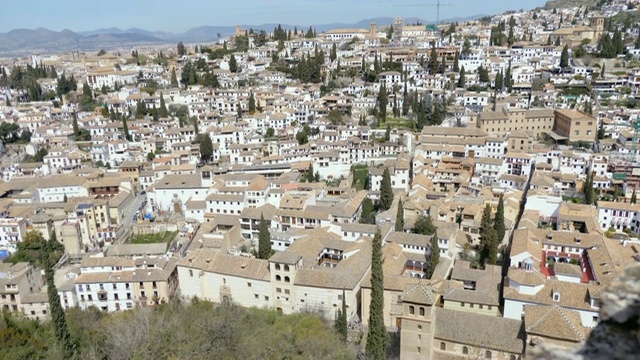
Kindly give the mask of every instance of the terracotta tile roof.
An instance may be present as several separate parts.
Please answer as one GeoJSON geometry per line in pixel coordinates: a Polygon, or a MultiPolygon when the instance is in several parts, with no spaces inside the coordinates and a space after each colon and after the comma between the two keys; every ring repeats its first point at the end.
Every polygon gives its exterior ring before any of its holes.
{"type": "Polygon", "coordinates": [[[534,335],[561,340],[573,342],[579,342],[585,340],[586,329],[582,326],[580,314],[576,311],[566,309],[556,305],[549,306],[545,305],[524,305],[524,311],[525,315],[524,319],[526,332],[530,335],[534,335]]]}

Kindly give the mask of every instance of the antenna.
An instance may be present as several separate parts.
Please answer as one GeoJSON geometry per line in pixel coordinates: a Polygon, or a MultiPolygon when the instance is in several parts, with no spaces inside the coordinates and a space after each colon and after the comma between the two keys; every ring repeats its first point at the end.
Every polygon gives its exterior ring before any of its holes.
{"type": "Polygon", "coordinates": [[[441,0],[437,0],[437,3],[425,4],[406,4],[394,5],[394,7],[430,7],[435,6],[437,11],[436,12],[436,21],[435,25],[438,26],[440,22],[440,8],[443,6],[451,6],[454,4],[448,3],[441,3],[441,0]]]}

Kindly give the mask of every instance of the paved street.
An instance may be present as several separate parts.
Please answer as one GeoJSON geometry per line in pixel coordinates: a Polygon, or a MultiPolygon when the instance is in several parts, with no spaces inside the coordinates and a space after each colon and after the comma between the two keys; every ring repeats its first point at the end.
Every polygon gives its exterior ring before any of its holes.
{"type": "MultiPolygon", "coordinates": [[[[123,239],[123,235],[131,228],[134,222],[133,217],[146,199],[146,194],[138,195],[125,209],[124,214],[124,218],[122,221],[122,226],[118,230],[116,234],[116,243],[120,243],[123,239]]],[[[143,216],[142,212],[140,215],[143,216]]]]}

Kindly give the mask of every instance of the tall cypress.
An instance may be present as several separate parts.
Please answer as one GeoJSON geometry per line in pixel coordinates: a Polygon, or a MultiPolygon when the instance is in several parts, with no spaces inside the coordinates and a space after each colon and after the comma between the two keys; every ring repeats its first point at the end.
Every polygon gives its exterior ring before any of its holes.
{"type": "Polygon", "coordinates": [[[343,288],[342,293],[342,304],[341,309],[338,309],[337,317],[334,326],[336,331],[339,335],[341,339],[344,343],[347,343],[348,335],[348,325],[346,307],[346,302],[345,291],[343,288]]]}
{"type": "Polygon", "coordinates": [[[168,116],[168,112],[164,99],[162,92],[160,95],[160,104],[158,116],[163,118],[168,116]]]}
{"type": "Polygon", "coordinates": [[[58,241],[54,230],[51,234],[50,240],[46,242],[44,257],[45,279],[47,286],[47,291],[50,308],[51,319],[52,319],[54,326],[56,339],[62,351],[65,358],[70,358],[73,354],[73,348],[63,308],[62,307],[57,289],[55,285],[54,278],[55,273],[54,268],[54,262],[53,255],[54,243],[58,241]]]}
{"type": "Polygon", "coordinates": [[[427,260],[428,260],[428,266],[426,272],[426,277],[430,279],[432,277],[435,267],[438,265],[440,257],[440,251],[438,243],[438,239],[437,230],[433,234],[430,243],[431,250],[427,260]]]}
{"type": "Polygon", "coordinates": [[[267,260],[270,256],[272,251],[270,238],[270,234],[267,223],[264,218],[263,214],[261,214],[259,229],[259,239],[258,258],[267,260]]]}
{"type": "Polygon", "coordinates": [[[480,256],[480,263],[483,265],[487,263],[494,264],[497,259],[496,232],[494,228],[494,225],[491,219],[491,208],[490,204],[487,204],[484,209],[481,221],[480,236],[480,245],[481,249],[480,256]]]}
{"type": "Polygon", "coordinates": [[[494,220],[494,227],[496,234],[496,238],[499,245],[504,238],[506,231],[505,227],[504,210],[504,202],[503,195],[500,196],[494,220]]]}
{"type": "Polygon", "coordinates": [[[404,213],[403,204],[402,200],[399,200],[398,205],[395,227],[395,231],[399,232],[403,232],[404,230],[404,213]]]}
{"type": "Polygon", "coordinates": [[[380,195],[380,199],[379,203],[380,207],[380,210],[384,211],[389,209],[393,201],[393,193],[391,183],[390,173],[388,167],[384,169],[382,180],[381,182],[380,195]]]}
{"type": "Polygon", "coordinates": [[[387,340],[387,334],[383,316],[384,300],[384,289],[382,249],[382,241],[380,231],[378,228],[372,242],[371,280],[371,286],[372,286],[368,325],[369,325],[365,351],[367,359],[380,360],[386,359],[387,340]]]}

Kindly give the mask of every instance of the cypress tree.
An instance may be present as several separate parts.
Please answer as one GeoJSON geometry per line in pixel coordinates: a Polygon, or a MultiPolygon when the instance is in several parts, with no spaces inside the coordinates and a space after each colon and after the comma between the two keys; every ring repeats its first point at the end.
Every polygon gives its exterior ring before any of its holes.
{"type": "Polygon", "coordinates": [[[126,140],[131,141],[132,141],[128,128],[127,120],[126,116],[123,116],[122,120],[123,124],[123,132],[126,140]]]}
{"type": "Polygon", "coordinates": [[[404,213],[403,204],[402,200],[399,200],[398,205],[395,227],[395,231],[399,232],[403,232],[404,230],[404,213]]]}
{"type": "Polygon", "coordinates": [[[232,54],[231,54],[229,62],[229,70],[233,73],[237,72],[238,68],[237,67],[237,61],[234,55],[232,54]]]}
{"type": "Polygon", "coordinates": [[[637,199],[636,196],[636,190],[634,187],[632,194],[630,202],[632,204],[636,204],[637,199]]]}
{"type": "Polygon", "coordinates": [[[79,127],[76,114],[75,111],[73,115],[73,120],[72,124],[74,136],[78,136],[79,134],[79,127]]]}
{"type": "Polygon", "coordinates": [[[161,92],[160,96],[160,100],[159,117],[167,117],[168,115],[168,110],[167,110],[163,95],[161,92]]]}
{"type": "Polygon", "coordinates": [[[385,211],[389,209],[393,201],[393,193],[391,184],[391,180],[390,173],[388,167],[384,169],[380,190],[380,200],[379,204],[380,206],[380,210],[385,211]]]}
{"type": "Polygon", "coordinates": [[[68,329],[64,312],[54,280],[55,275],[53,254],[54,245],[58,241],[54,230],[51,234],[50,240],[46,242],[44,257],[45,280],[47,285],[47,291],[50,308],[51,319],[54,325],[56,339],[62,351],[65,358],[71,358],[73,354],[73,346],[71,342],[70,334],[68,329]]]}
{"type": "Polygon", "coordinates": [[[453,69],[454,72],[458,72],[460,71],[459,64],[459,56],[460,56],[458,52],[456,51],[454,60],[453,69]]]}
{"type": "Polygon", "coordinates": [[[255,113],[256,109],[255,97],[254,97],[253,93],[251,93],[249,99],[249,114],[253,115],[255,113]]]}
{"type": "Polygon", "coordinates": [[[338,309],[337,316],[336,320],[334,324],[336,332],[337,332],[344,343],[347,343],[348,335],[348,324],[346,308],[346,302],[345,291],[343,288],[342,295],[342,305],[340,309],[338,309]]]}
{"type": "Polygon", "coordinates": [[[261,214],[259,229],[259,239],[258,258],[267,260],[270,256],[272,251],[270,238],[270,234],[267,223],[264,219],[263,214],[261,214]]]}
{"type": "Polygon", "coordinates": [[[371,280],[371,298],[369,310],[368,331],[365,353],[368,359],[379,360],[386,359],[387,338],[387,334],[383,316],[384,302],[384,287],[382,249],[382,241],[380,231],[378,228],[372,242],[371,280]]]}
{"type": "Polygon", "coordinates": [[[583,191],[584,193],[584,200],[585,204],[590,205],[594,204],[594,198],[593,179],[593,175],[590,171],[587,175],[584,185],[583,191]]]}
{"type": "Polygon", "coordinates": [[[504,202],[503,195],[500,195],[496,213],[494,220],[494,228],[496,233],[496,237],[498,244],[502,242],[506,233],[505,225],[504,212],[504,202]]]}
{"type": "Polygon", "coordinates": [[[493,222],[491,220],[491,208],[490,204],[487,204],[484,209],[481,221],[480,236],[480,245],[481,249],[480,258],[480,262],[483,266],[486,262],[492,263],[490,259],[496,236],[493,222]]]}
{"type": "Polygon", "coordinates": [[[438,241],[437,229],[433,234],[431,238],[430,243],[431,250],[427,260],[428,260],[428,266],[426,272],[426,278],[431,279],[435,268],[439,262],[440,256],[440,251],[438,241]]]}
{"type": "Polygon", "coordinates": [[[462,66],[462,68],[460,70],[459,78],[458,80],[457,87],[464,88],[465,88],[466,82],[466,75],[464,66],[462,66]]]}
{"type": "Polygon", "coordinates": [[[568,45],[565,45],[563,48],[560,59],[560,64],[559,64],[562,69],[567,68],[569,65],[569,60],[568,45]]]}

